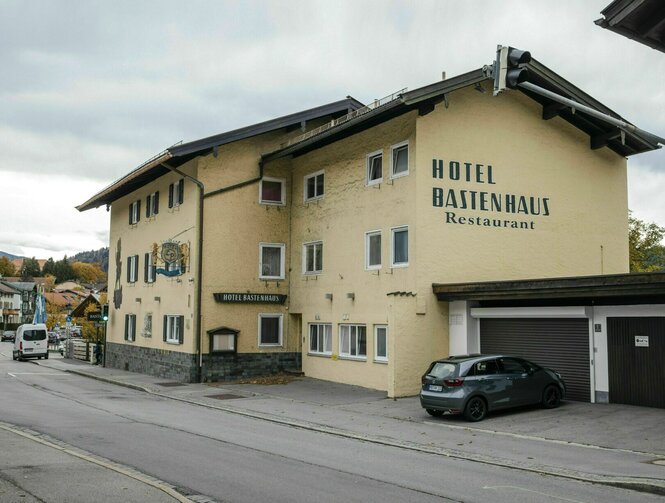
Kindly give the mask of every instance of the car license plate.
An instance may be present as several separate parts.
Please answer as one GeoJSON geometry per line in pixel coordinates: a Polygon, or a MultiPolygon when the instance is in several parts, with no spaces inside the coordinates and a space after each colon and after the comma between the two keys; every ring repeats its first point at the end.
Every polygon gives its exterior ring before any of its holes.
{"type": "Polygon", "coordinates": [[[442,391],[443,387],[440,385],[429,385],[429,389],[430,391],[434,391],[438,392],[442,391]]]}
{"type": "Polygon", "coordinates": [[[33,348],[27,348],[23,351],[28,352],[32,352],[33,350],[33,348]]]}

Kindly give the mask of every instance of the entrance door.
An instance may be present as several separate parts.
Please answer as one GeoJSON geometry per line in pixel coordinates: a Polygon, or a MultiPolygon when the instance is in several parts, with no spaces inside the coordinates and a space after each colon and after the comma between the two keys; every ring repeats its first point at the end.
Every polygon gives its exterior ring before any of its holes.
{"type": "Polygon", "coordinates": [[[665,317],[632,317],[620,318],[607,318],[608,342],[609,402],[654,407],[665,408],[665,317]]]}

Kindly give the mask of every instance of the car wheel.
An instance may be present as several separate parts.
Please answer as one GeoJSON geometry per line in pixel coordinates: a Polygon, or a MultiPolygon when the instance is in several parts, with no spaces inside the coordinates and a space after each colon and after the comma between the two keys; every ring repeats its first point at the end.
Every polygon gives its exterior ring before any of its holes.
{"type": "Polygon", "coordinates": [[[542,400],[542,406],[547,409],[556,408],[560,405],[561,399],[561,391],[557,385],[551,385],[544,389],[542,400]]]}
{"type": "Polygon", "coordinates": [[[14,361],[17,360],[17,356],[14,354],[13,353],[12,357],[14,361]]]}
{"type": "Polygon", "coordinates": [[[479,397],[473,397],[468,401],[463,413],[465,419],[472,422],[476,422],[482,420],[486,416],[487,412],[487,406],[483,398],[479,397]]]}
{"type": "Polygon", "coordinates": [[[49,357],[49,356],[48,352],[47,352],[44,357],[44,359],[48,359],[49,357]]]}
{"type": "Polygon", "coordinates": [[[426,409],[426,412],[430,415],[434,417],[439,417],[443,415],[443,411],[431,409],[426,409]]]}

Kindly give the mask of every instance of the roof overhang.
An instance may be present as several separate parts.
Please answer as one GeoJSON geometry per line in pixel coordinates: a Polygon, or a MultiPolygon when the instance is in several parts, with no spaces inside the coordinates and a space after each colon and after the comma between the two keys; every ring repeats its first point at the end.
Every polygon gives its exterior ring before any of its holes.
{"type": "Polygon", "coordinates": [[[348,113],[364,105],[350,96],[341,100],[303,111],[209,137],[182,144],[172,146],[150,159],[134,170],[113,183],[76,208],[80,211],[84,211],[101,206],[110,204],[121,197],[132,192],[169,172],[169,168],[164,165],[168,162],[169,167],[176,168],[199,156],[212,153],[220,146],[283,128],[296,127],[302,127],[309,121],[323,117],[337,117],[348,113]]]}
{"type": "Polygon", "coordinates": [[[546,304],[550,303],[576,305],[613,304],[617,303],[630,304],[665,303],[665,272],[644,273],[589,276],[486,282],[445,284],[433,284],[433,291],[439,301],[476,301],[485,305],[546,304]]]}
{"type": "Polygon", "coordinates": [[[615,0],[606,7],[601,13],[604,17],[595,21],[596,25],[614,32],[665,53],[665,3],[661,0],[615,0]]]}

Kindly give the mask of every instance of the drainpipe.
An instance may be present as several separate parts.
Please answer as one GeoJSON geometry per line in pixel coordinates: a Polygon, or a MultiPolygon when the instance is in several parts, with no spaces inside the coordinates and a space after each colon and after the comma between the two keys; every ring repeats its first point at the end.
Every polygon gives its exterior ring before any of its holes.
{"type": "Polygon", "coordinates": [[[161,165],[196,184],[199,190],[199,216],[198,229],[199,227],[198,240],[197,269],[197,285],[195,305],[196,305],[195,327],[194,332],[196,336],[197,366],[197,374],[196,379],[198,383],[203,382],[202,361],[202,335],[201,310],[202,288],[202,276],[203,238],[204,186],[201,181],[165,163],[161,163],[161,165]]]}

